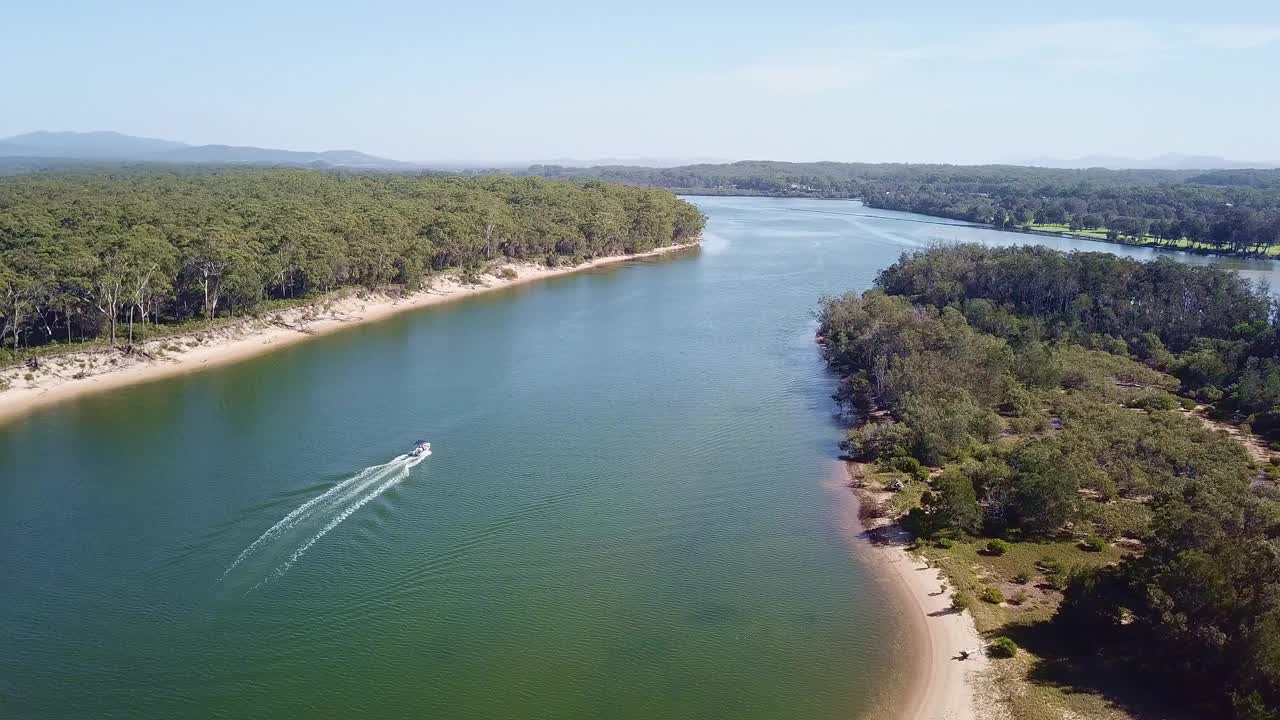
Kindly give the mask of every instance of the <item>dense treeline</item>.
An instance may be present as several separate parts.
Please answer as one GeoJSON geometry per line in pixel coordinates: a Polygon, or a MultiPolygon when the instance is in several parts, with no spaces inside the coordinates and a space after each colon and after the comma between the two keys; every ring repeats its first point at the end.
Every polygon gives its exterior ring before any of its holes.
{"type": "Polygon", "coordinates": [[[556,179],[604,179],[615,182],[695,193],[701,192],[844,198],[866,196],[876,189],[885,189],[901,183],[917,185],[951,185],[977,192],[991,192],[1009,183],[1075,182],[1106,187],[1150,186],[1188,181],[1196,172],[1159,170],[1065,170],[1007,165],[964,166],[931,164],[849,163],[830,162],[796,163],[772,161],[743,161],[726,164],[703,164],[666,168],[631,166],[568,167],[545,165],[533,165],[525,173],[556,179]]]}
{"type": "Polygon", "coordinates": [[[1074,231],[1105,231],[1106,239],[1154,245],[1201,248],[1228,254],[1265,254],[1280,241],[1280,188],[1182,183],[1153,186],[1119,186],[1067,181],[1026,183],[1014,181],[983,189],[952,183],[920,184],[902,183],[880,188],[863,196],[867,205],[878,208],[895,209],[1010,228],[1031,229],[1039,225],[1059,226],[1074,231]]]}
{"type": "Polygon", "coordinates": [[[689,242],[701,232],[704,220],[698,209],[667,192],[595,182],[571,183],[528,177],[428,178],[387,175],[371,177],[300,170],[186,170],[175,173],[146,168],[113,172],[33,175],[0,178],[0,335],[12,350],[55,342],[74,342],[100,337],[132,339],[148,325],[247,312],[263,299],[300,297],[345,286],[419,285],[433,272],[455,267],[473,271],[504,258],[559,264],[689,242]]]}
{"type": "Polygon", "coordinates": [[[1250,428],[1271,440],[1280,442],[1280,329],[1271,297],[1264,288],[1252,286],[1234,273],[1207,267],[1196,267],[1166,259],[1144,263],[1104,253],[1061,253],[1038,247],[987,248],[959,245],[904,256],[899,262],[881,272],[877,282],[887,292],[935,306],[959,305],[978,326],[1008,333],[1015,331],[1068,339],[1131,356],[1180,379],[1182,394],[1212,405],[1215,415],[1245,421],[1250,428]]]}
{"type": "Polygon", "coordinates": [[[1228,272],[1163,262],[1146,263],[1092,253],[1066,255],[1045,249],[960,246],[909,254],[879,275],[877,290],[825,300],[820,323],[829,362],[846,376],[836,398],[868,421],[851,431],[844,447],[862,460],[898,467],[943,466],[904,523],[922,537],[943,532],[1016,539],[1076,537],[1131,538],[1145,549],[1114,566],[1072,575],[1053,625],[1082,656],[1102,656],[1161,679],[1170,694],[1199,703],[1211,715],[1251,720],[1280,719],[1280,506],[1273,500],[1275,467],[1258,468],[1235,440],[1206,428],[1182,409],[1195,403],[1185,396],[1204,391],[1202,367],[1221,362],[1222,378],[1235,377],[1221,403],[1240,403],[1274,366],[1276,341],[1268,296],[1228,272]],[[888,410],[888,421],[875,421],[874,408],[888,410]]]}
{"type": "Polygon", "coordinates": [[[1175,171],[1171,170],[1074,170],[997,165],[973,166],[838,163],[789,163],[752,161],[721,165],[695,165],[673,168],[610,166],[591,168],[531,167],[529,173],[556,178],[598,177],[613,181],[694,193],[861,198],[869,207],[900,210],[1008,228],[1058,227],[1079,231],[1095,231],[1115,241],[1182,246],[1229,254],[1264,254],[1280,241],[1280,170],[1175,171]]]}
{"type": "Polygon", "coordinates": [[[1186,350],[1197,338],[1234,338],[1243,332],[1257,333],[1269,321],[1270,303],[1268,295],[1232,273],[1209,267],[1197,267],[1165,258],[1145,263],[1100,252],[1063,253],[1036,246],[996,248],[968,245],[956,245],[908,255],[879,274],[877,284],[886,292],[940,307],[979,298],[1011,309],[1014,313],[1034,316],[1050,324],[1055,332],[1094,333],[1138,341],[1145,333],[1153,333],[1173,351],[1186,350]]]}

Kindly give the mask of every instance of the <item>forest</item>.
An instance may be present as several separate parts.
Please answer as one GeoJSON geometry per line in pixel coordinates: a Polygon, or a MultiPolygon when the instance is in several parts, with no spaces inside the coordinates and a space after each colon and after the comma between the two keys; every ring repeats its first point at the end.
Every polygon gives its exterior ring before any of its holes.
{"type": "Polygon", "coordinates": [[[845,163],[792,163],[753,161],[719,165],[695,165],[673,168],[610,166],[587,168],[533,166],[529,174],[562,179],[597,178],[647,187],[663,187],[684,193],[861,199],[868,207],[906,211],[1009,229],[1045,230],[1083,233],[1099,239],[1238,255],[1268,254],[1280,244],[1280,170],[1224,170],[1212,171],[1060,169],[1000,165],[976,166],[845,163]]]}
{"type": "Polygon", "coordinates": [[[1280,458],[1253,456],[1214,417],[1242,421],[1272,435],[1280,407],[1280,357],[1275,309],[1269,295],[1227,271],[1163,261],[1143,263],[1099,253],[1066,254],[1042,248],[952,246],[907,254],[880,274],[873,290],[823,300],[819,329],[828,362],[843,377],[835,397],[854,421],[843,447],[852,459],[893,474],[912,501],[898,506],[900,523],[935,552],[950,554],[992,629],[1034,646],[1043,664],[1035,673],[1078,683],[1089,672],[1110,679],[1136,673],[1133,685],[1156,690],[1170,705],[1192,706],[1205,716],[1252,720],[1280,719],[1280,458]]]}
{"type": "Polygon", "coordinates": [[[468,178],[391,175],[366,176],[305,170],[141,167],[15,175],[0,179],[0,338],[11,357],[28,348],[101,339],[130,343],[153,325],[249,313],[264,300],[306,297],[341,287],[394,285],[415,289],[439,272],[455,268],[471,274],[504,259],[560,264],[690,242],[700,234],[705,220],[698,210],[667,191],[609,184],[599,181],[569,182],[495,175],[468,178]]]}

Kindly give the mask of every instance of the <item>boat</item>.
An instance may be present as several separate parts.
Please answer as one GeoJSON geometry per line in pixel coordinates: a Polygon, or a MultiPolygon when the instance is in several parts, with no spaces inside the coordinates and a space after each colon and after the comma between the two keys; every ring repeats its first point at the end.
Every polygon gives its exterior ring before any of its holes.
{"type": "Polygon", "coordinates": [[[409,457],[424,457],[431,453],[431,444],[424,440],[422,441],[418,441],[409,453],[409,457]]]}

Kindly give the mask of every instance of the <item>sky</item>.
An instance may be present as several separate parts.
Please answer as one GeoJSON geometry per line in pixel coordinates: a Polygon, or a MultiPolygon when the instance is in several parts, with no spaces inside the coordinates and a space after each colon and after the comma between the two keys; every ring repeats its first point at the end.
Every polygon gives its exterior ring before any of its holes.
{"type": "Polygon", "coordinates": [[[1246,161],[1280,162],[1280,2],[1144,0],[1054,2],[804,2],[798,1],[546,2],[369,0],[362,2],[184,2],[9,0],[0,18],[0,137],[36,130],[109,130],[200,144],[220,143],[304,150],[355,149],[401,160],[499,162],[616,158],[977,163],[1104,155],[1145,158],[1167,153],[1205,154],[1246,161]]]}

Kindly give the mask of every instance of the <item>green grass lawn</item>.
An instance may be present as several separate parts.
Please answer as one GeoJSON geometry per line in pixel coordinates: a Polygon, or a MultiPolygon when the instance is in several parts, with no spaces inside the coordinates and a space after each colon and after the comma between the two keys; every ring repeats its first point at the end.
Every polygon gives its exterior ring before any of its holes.
{"type": "Polygon", "coordinates": [[[1048,620],[1055,610],[1062,594],[1052,587],[1076,568],[1091,568],[1118,562],[1124,554],[1117,548],[1108,544],[1101,553],[1082,550],[1075,541],[1032,541],[1010,542],[1005,554],[996,556],[985,552],[986,539],[955,540],[951,547],[945,549],[934,546],[923,546],[920,552],[943,569],[951,579],[955,589],[967,596],[980,632],[999,634],[1000,628],[1012,621],[1033,622],[1048,620]],[[1008,603],[996,605],[978,600],[985,587],[996,587],[1009,599],[1015,599],[1021,591],[1027,598],[1019,605],[1008,603]],[[1021,572],[1029,578],[1024,584],[1016,581],[1021,572]]]}
{"type": "MultiPolygon", "coordinates": [[[[1207,245],[1200,243],[1194,243],[1184,238],[1171,243],[1173,247],[1186,249],[1211,250],[1212,246],[1207,245]]],[[[1266,254],[1270,256],[1280,255],[1280,246],[1272,246],[1267,249],[1266,254]]]]}
{"type": "MultiPolygon", "coordinates": [[[[985,553],[986,539],[955,540],[946,550],[929,544],[918,551],[944,572],[952,589],[964,597],[980,633],[987,639],[1014,633],[1012,629],[1032,626],[1052,618],[1062,595],[1056,588],[1073,568],[1098,566],[1117,562],[1124,555],[1120,549],[1109,545],[1101,552],[1084,551],[1073,541],[1036,541],[1012,542],[1004,555],[996,556],[985,553]],[[1005,603],[997,605],[979,599],[986,587],[997,587],[1007,599],[1005,603]],[[1020,572],[1029,576],[1024,584],[1016,581],[1020,572]]],[[[1016,720],[1060,720],[1065,717],[1085,717],[1098,720],[1131,720],[1131,716],[1104,696],[1066,684],[1034,679],[1047,661],[1023,647],[1014,658],[992,661],[992,689],[1008,707],[1016,720]]]]}
{"type": "MultiPolygon", "coordinates": [[[[1087,229],[1074,230],[1064,224],[1034,223],[1028,227],[1033,230],[1058,233],[1082,238],[1114,242],[1108,238],[1108,231],[1104,229],[1087,229]]],[[[1208,251],[1214,250],[1213,246],[1202,243],[1194,243],[1184,238],[1173,242],[1159,241],[1149,236],[1143,236],[1138,242],[1118,241],[1126,244],[1147,245],[1189,250],[1208,251]]],[[[1268,248],[1267,254],[1271,256],[1280,256],[1280,245],[1268,248]]]]}
{"type": "Polygon", "coordinates": [[[1030,225],[1031,229],[1049,232],[1054,232],[1093,239],[1107,240],[1107,231],[1104,229],[1088,229],[1074,230],[1064,224],[1059,224],[1038,223],[1030,225]]]}

